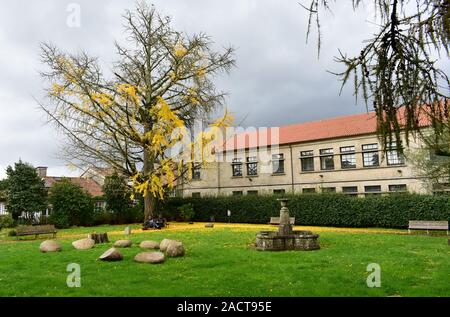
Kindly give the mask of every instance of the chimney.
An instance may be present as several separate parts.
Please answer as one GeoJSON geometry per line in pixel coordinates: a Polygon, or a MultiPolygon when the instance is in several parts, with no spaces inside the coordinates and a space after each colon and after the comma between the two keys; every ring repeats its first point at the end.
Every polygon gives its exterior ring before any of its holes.
{"type": "Polygon", "coordinates": [[[40,178],[43,178],[47,176],[47,169],[49,168],[45,167],[37,167],[36,169],[37,173],[40,178]]]}

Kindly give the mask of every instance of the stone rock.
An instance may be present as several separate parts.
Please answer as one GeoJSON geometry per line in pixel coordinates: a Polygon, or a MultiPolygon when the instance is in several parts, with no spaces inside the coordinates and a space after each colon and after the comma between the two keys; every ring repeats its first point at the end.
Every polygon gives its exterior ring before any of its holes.
{"type": "Polygon", "coordinates": [[[61,246],[59,243],[59,242],[52,240],[46,240],[40,244],[40,251],[44,253],[49,252],[60,252],[61,250],[61,246]]]}
{"type": "Polygon", "coordinates": [[[99,257],[99,260],[104,261],[119,261],[123,260],[123,256],[116,248],[112,248],[108,250],[99,257]]]}
{"type": "Polygon", "coordinates": [[[214,228],[214,224],[212,223],[207,223],[206,225],[205,223],[205,228],[214,228]]]}
{"type": "Polygon", "coordinates": [[[166,256],[171,257],[181,257],[185,255],[185,251],[184,247],[182,243],[177,241],[172,241],[167,247],[166,251],[166,256]]]}
{"type": "Polygon", "coordinates": [[[164,252],[164,250],[165,252],[168,246],[171,242],[176,241],[174,240],[169,239],[165,239],[161,241],[160,246],[160,250],[164,252]]]}
{"type": "Polygon", "coordinates": [[[113,246],[117,248],[128,248],[132,246],[132,241],[130,240],[119,240],[115,242],[113,246]]]}
{"type": "Polygon", "coordinates": [[[130,227],[126,227],[124,231],[125,236],[126,235],[130,235],[131,234],[131,230],[130,227]]]}
{"type": "Polygon", "coordinates": [[[159,249],[160,245],[158,242],[154,241],[144,241],[140,243],[140,248],[145,249],[159,249]]]}
{"type": "Polygon", "coordinates": [[[161,252],[144,252],[136,255],[134,259],[137,262],[141,263],[145,263],[156,264],[161,263],[165,261],[165,257],[163,253],[161,252]]]}
{"type": "Polygon", "coordinates": [[[80,250],[85,250],[93,248],[95,244],[95,240],[88,238],[84,239],[83,239],[75,241],[72,244],[75,249],[80,250]]]}

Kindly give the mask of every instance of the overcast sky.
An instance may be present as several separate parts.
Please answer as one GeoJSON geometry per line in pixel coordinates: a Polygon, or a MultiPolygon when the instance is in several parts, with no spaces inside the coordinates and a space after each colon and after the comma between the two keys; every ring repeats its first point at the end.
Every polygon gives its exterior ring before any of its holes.
{"type": "MultiPolygon", "coordinates": [[[[237,67],[229,74],[217,79],[217,87],[230,93],[226,103],[239,122],[245,119],[243,126],[271,127],[367,111],[362,103],[355,104],[351,85],[339,96],[340,83],[327,70],[337,71],[343,68],[332,61],[339,48],[353,55],[360,50],[363,40],[368,38],[374,31],[372,25],[365,21],[374,19],[370,9],[362,8],[353,14],[349,1],[340,1],[334,6],[333,13],[323,17],[322,21],[324,37],[321,55],[318,60],[315,36],[306,45],[307,12],[298,4],[298,0],[152,0],[158,10],[172,17],[174,28],[190,34],[204,32],[211,36],[218,48],[229,45],[235,46],[237,67]]],[[[121,15],[125,9],[134,7],[134,0],[63,1],[59,0],[19,0],[11,1],[1,0],[0,20],[0,180],[4,175],[4,169],[20,159],[36,166],[49,166],[51,175],[72,175],[78,173],[65,167],[65,162],[57,159],[58,148],[63,139],[50,126],[46,125],[46,117],[38,108],[34,98],[42,99],[43,87],[38,71],[43,69],[39,55],[39,42],[51,42],[64,50],[73,51],[81,49],[98,56],[106,66],[115,59],[113,41],[123,39],[121,15]],[[81,26],[72,28],[67,25],[68,7],[72,3],[79,4],[81,9],[81,26]]]]}

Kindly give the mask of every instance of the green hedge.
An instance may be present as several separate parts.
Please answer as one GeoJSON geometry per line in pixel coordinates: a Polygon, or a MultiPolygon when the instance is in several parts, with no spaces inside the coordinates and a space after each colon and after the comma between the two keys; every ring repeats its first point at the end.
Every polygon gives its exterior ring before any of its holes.
{"type": "MultiPolygon", "coordinates": [[[[371,196],[364,198],[358,198],[341,194],[306,194],[300,195],[286,196],[291,199],[288,205],[291,216],[296,218],[296,224],[303,225],[347,227],[365,227],[406,228],[409,220],[450,220],[450,197],[412,194],[394,194],[383,196],[371,196]]],[[[176,198],[169,198],[162,207],[162,213],[164,217],[175,219],[179,217],[177,208],[185,204],[193,204],[195,214],[194,221],[210,221],[211,217],[220,222],[228,222],[227,210],[232,211],[231,222],[238,223],[248,223],[263,224],[268,223],[270,218],[279,215],[280,203],[276,200],[277,196],[244,196],[235,197],[176,198]]]]}

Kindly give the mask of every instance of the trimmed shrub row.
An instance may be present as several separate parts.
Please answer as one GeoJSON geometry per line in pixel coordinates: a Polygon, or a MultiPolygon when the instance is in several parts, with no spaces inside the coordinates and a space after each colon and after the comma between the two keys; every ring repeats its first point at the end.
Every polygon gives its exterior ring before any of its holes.
{"type": "MultiPolygon", "coordinates": [[[[302,195],[286,195],[291,199],[288,204],[291,216],[296,218],[297,225],[349,227],[407,228],[409,220],[450,220],[450,197],[412,194],[394,194],[383,196],[371,196],[364,198],[358,198],[341,194],[304,194],[302,195]]],[[[280,204],[276,199],[280,196],[223,196],[221,197],[187,198],[169,198],[162,207],[162,213],[164,217],[175,219],[179,217],[178,213],[179,207],[188,204],[192,204],[195,213],[194,220],[208,222],[213,217],[216,222],[228,222],[227,210],[231,210],[231,223],[245,223],[268,224],[270,217],[279,216],[280,204]]]]}

